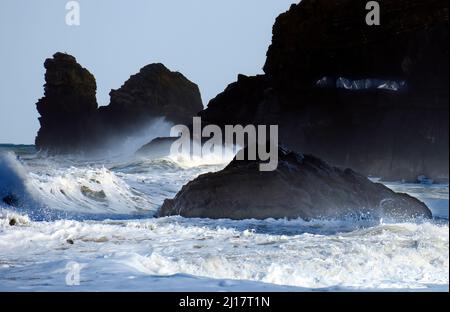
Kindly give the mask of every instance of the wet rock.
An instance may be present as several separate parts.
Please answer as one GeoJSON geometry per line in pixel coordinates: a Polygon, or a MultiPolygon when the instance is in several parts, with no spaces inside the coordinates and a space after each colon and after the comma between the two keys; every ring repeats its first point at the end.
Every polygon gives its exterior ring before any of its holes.
{"type": "Polygon", "coordinates": [[[81,186],[80,190],[83,195],[91,199],[99,201],[105,201],[107,197],[104,191],[103,190],[97,191],[95,191],[86,186],[81,186]]]}
{"type": "Polygon", "coordinates": [[[301,218],[306,220],[320,218],[337,218],[351,216],[373,218],[396,218],[431,217],[431,212],[424,203],[408,195],[396,193],[381,184],[373,182],[350,169],[341,169],[330,165],[316,157],[309,155],[303,155],[280,149],[278,169],[272,172],[259,172],[260,161],[239,161],[235,159],[222,171],[202,175],[185,185],[175,198],[166,200],[158,212],[158,217],[177,215],[193,218],[227,218],[232,219],[301,218]]]}

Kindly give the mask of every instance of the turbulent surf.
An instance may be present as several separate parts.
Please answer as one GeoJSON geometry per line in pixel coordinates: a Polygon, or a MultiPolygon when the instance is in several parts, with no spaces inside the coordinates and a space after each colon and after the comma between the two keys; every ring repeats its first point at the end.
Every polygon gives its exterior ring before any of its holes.
{"type": "Polygon", "coordinates": [[[0,146],[0,290],[71,290],[66,278],[71,269],[69,263],[79,264],[80,282],[77,290],[182,290],[188,281],[191,290],[341,290],[448,290],[449,268],[448,185],[391,183],[386,185],[396,191],[405,192],[425,202],[433,212],[433,220],[409,220],[399,221],[364,219],[320,220],[246,220],[242,221],[197,219],[186,219],[181,217],[155,218],[155,213],[166,198],[173,198],[183,185],[201,174],[223,169],[226,165],[212,159],[189,162],[168,157],[154,160],[136,156],[117,157],[113,160],[39,156],[32,146],[0,146]]]}

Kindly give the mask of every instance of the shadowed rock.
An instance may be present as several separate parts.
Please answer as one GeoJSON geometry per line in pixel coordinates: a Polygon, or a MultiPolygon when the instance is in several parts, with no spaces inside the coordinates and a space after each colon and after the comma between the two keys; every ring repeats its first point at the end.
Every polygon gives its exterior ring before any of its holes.
{"type": "Polygon", "coordinates": [[[241,161],[233,160],[223,171],[202,175],[185,185],[175,198],[166,200],[158,212],[158,217],[177,215],[185,217],[242,219],[293,218],[311,219],[318,218],[336,218],[350,216],[380,218],[384,217],[401,218],[422,217],[431,218],[431,213],[424,203],[408,195],[396,193],[381,184],[371,182],[365,177],[349,169],[343,170],[329,165],[325,162],[311,155],[302,155],[279,148],[279,161],[278,170],[271,172],[259,172],[259,161],[241,161]]]}
{"type": "Polygon", "coordinates": [[[96,81],[92,74],[86,69],[79,65],[74,57],[70,55],[61,53],[55,53],[53,58],[45,60],[44,67],[46,68],[45,81],[45,90],[44,97],[40,99],[36,105],[38,111],[41,116],[39,119],[41,127],[36,138],[36,145],[38,149],[50,149],[56,153],[63,153],[75,150],[89,146],[90,138],[92,135],[91,125],[97,111],[96,90],[96,81]]]}
{"type": "Polygon", "coordinates": [[[238,81],[230,85],[208,104],[208,108],[200,113],[204,123],[223,125],[232,124],[279,124],[280,140],[291,149],[325,158],[332,164],[352,168],[366,175],[373,175],[389,180],[404,180],[415,182],[418,176],[424,175],[439,182],[448,182],[449,103],[448,90],[448,2],[443,0],[386,0],[381,2],[381,26],[366,26],[365,1],[351,0],[303,0],[278,17],[273,28],[273,37],[264,68],[265,75],[251,77],[239,76],[238,81]]]}
{"type": "Polygon", "coordinates": [[[140,148],[135,154],[139,156],[144,156],[154,158],[160,158],[165,157],[170,155],[170,150],[172,145],[175,141],[179,139],[178,137],[159,137],[161,138],[156,138],[149,143],[140,148]]]}
{"type": "Polygon", "coordinates": [[[111,100],[109,106],[99,108],[99,115],[103,124],[110,125],[110,128],[119,130],[119,132],[136,130],[153,118],[164,117],[166,121],[176,124],[187,124],[192,122],[192,117],[202,110],[203,106],[198,86],[190,81],[179,72],[173,72],[168,69],[162,64],[151,64],[142,68],[139,73],[130,77],[120,89],[110,91],[111,100]]]}
{"type": "Polygon", "coordinates": [[[73,56],[57,52],[52,58],[45,61],[46,74],[45,95],[37,104],[41,126],[36,139],[36,148],[53,153],[70,153],[98,151],[105,147],[112,142],[123,141],[128,137],[135,135],[157,119],[162,118],[171,123],[187,123],[191,121],[193,116],[203,109],[199,88],[180,73],[171,71],[161,64],[153,64],[143,67],[138,74],[131,76],[120,89],[110,91],[111,103],[107,106],[97,108],[95,79],[89,71],[78,64],[73,56]]]}

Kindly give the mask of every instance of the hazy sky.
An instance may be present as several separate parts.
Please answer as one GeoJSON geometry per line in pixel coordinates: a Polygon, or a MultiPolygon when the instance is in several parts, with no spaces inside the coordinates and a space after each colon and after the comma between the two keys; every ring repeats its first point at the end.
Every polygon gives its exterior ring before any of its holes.
{"type": "Polygon", "coordinates": [[[95,75],[98,88],[97,97],[100,105],[109,104],[109,90],[119,88],[129,77],[145,65],[156,62],[164,63],[168,68],[181,72],[200,87],[204,104],[236,79],[238,73],[250,75],[261,73],[267,48],[271,40],[271,29],[276,17],[297,0],[79,0],[81,11],[80,26],[67,26],[65,22],[67,0],[0,0],[0,143],[33,143],[39,126],[35,103],[43,95],[44,73],[43,62],[57,51],[66,52],[75,56],[79,63],[95,75]]]}

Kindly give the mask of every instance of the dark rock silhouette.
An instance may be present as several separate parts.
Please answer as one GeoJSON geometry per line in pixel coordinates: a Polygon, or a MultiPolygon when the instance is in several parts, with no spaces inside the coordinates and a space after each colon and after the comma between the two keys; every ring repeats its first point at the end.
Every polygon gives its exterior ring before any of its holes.
{"type": "Polygon", "coordinates": [[[79,65],[74,57],[67,54],[60,53],[56,53],[52,59],[47,59],[43,65],[46,69],[45,82],[46,80],[44,97],[40,99],[36,105],[38,111],[41,116],[39,119],[41,127],[36,138],[36,146],[41,149],[51,149],[56,153],[63,153],[82,148],[89,143],[92,134],[89,128],[95,115],[97,110],[96,91],[96,81],[92,74],[86,69],[79,65]]]}
{"type": "Polygon", "coordinates": [[[120,89],[110,91],[111,102],[108,106],[99,108],[99,114],[101,119],[104,124],[110,124],[112,128],[131,131],[135,130],[152,118],[159,117],[164,117],[168,121],[175,124],[187,124],[192,122],[192,117],[203,109],[200,93],[198,86],[187,79],[180,73],[176,72],[172,72],[162,64],[151,64],[142,68],[139,73],[130,77],[120,89]]]}
{"type": "Polygon", "coordinates": [[[238,80],[209,103],[208,108],[199,114],[204,122],[222,125],[231,124],[278,124],[280,128],[280,139],[286,146],[297,151],[317,155],[336,165],[352,168],[366,175],[380,176],[387,180],[399,180],[416,181],[418,176],[424,175],[438,182],[448,182],[448,143],[449,137],[448,118],[448,82],[448,2],[441,0],[386,0],[381,2],[381,26],[369,26],[365,25],[365,2],[354,0],[303,0],[278,17],[274,27],[272,44],[269,49],[263,75],[252,77],[239,76],[238,80]]]}
{"type": "Polygon", "coordinates": [[[107,106],[98,108],[96,100],[96,82],[92,74],[86,69],[81,67],[73,56],[57,52],[52,58],[45,61],[46,74],[45,95],[37,104],[37,108],[40,115],[41,128],[36,139],[36,148],[53,153],[66,153],[98,151],[110,143],[112,139],[119,138],[123,139],[136,133],[155,119],[163,117],[167,121],[173,123],[188,123],[203,107],[198,87],[178,72],[172,72],[161,64],[153,64],[143,67],[138,74],[132,76],[120,89],[110,91],[111,103],[107,106]]]}
{"type": "MultiPolygon", "coordinates": [[[[384,0],[380,2],[381,12],[381,26],[367,26],[365,17],[368,12],[365,8],[367,2],[355,0],[339,0],[335,1],[319,0],[306,0],[292,6],[289,11],[279,16],[274,26],[272,43],[267,53],[267,59],[264,68],[265,73],[273,77],[279,82],[303,86],[307,86],[325,76],[344,77],[352,79],[373,78],[396,79],[407,79],[409,85],[420,88],[434,89],[438,86],[442,87],[448,80],[448,69],[443,65],[448,64],[448,43],[440,41],[448,37],[448,2],[443,0],[384,0]]],[[[441,88],[440,92],[449,93],[441,88]]]]}
{"type": "Polygon", "coordinates": [[[350,169],[343,170],[332,166],[313,156],[300,154],[280,149],[278,170],[271,172],[259,172],[259,161],[241,161],[233,160],[223,171],[202,175],[185,185],[175,198],[166,200],[158,212],[159,217],[178,215],[185,217],[193,217],[218,219],[223,218],[235,219],[300,218],[307,220],[318,218],[337,218],[351,216],[357,217],[378,218],[389,217],[394,218],[431,217],[431,212],[422,202],[408,195],[396,193],[381,184],[375,183],[350,169]]]}
{"type": "Polygon", "coordinates": [[[171,147],[174,142],[180,138],[177,137],[160,137],[156,138],[149,143],[140,148],[136,153],[136,155],[154,158],[159,158],[169,156],[171,147]]]}
{"type": "Polygon", "coordinates": [[[16,196],[13,194],[9,194],[2,198],[3,203],[7,204],[9,206],[17,207],[19,205],[20,201],[17,196],[16,196]]]}

